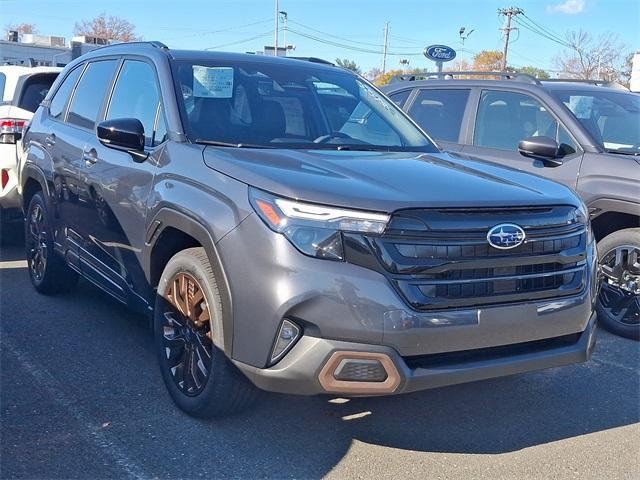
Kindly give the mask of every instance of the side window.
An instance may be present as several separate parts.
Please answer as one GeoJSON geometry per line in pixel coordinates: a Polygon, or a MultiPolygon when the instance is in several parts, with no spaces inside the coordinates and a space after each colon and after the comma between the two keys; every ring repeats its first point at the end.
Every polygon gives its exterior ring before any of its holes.
{"type": "Polygon", "coordinates": [[[407,89],[399,92],[395,92],[387,96],[397,105],[401,108],[402,108],[409,96],[412,90],[411,89],[407,89]]]}
{"type": "Polygon", "coordinates": [[[145,144],[150,147],[153,143],[154,126],[159,102],[159,92],[154,69],[150,64],[140,61],[126,60],[121,69],[112,95],[106,118],[110,119],[123,118],[136,118],[143,124],[145,133],[145,144]]]}
{"type": "Polygon", "coordinates": [[[419,92],[408,113],[427,133],[435,139],[454,142],[458,142],[462,121],[470,92],[470,89],[424,89],[419,92]]]}
{"type": "Polygon", "coordinates": [[[559,125],[557,141],[559,145],[559,152],[560,156],[565,156],[573,154],[579,149],[576,144],[566,131],[564,127],[560,126],[559,125]]]}
{"type": "Polygon", "coordinates": [[[117,63],[116,60],[108,60],[104,61],[97,61],[89,63],[77,87],[70,106],[67,118],[67,122],[84,128],[93,129],[100,111],[107,88],[111,81],[117,63]]]}
{"type": "Polygon", "coordinates": [[[518,93],[502,91],[483,91],[481,97],[476,118],[474,136],[474,145],[508,150],[516,150],[519,141],[526,137],[537,136],[546,136],[557,140],[558,123],[541,103],[528,95],[518,93]]]}
{"type": "Polygon", "coordinates": [[[77,67],[69,73],[52,98],[49,109],[49,115],[60,120],[64,116],[65,106],[81,73],[84,65],[82,65],[77,67]]]}

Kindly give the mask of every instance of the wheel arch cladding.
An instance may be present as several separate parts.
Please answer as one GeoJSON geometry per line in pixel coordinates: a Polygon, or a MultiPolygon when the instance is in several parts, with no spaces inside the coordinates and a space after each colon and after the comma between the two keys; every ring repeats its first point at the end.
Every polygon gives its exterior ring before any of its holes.
{"type": "Polygon", "coordinates": [[[171,257],[182,250],[194,247],[201,247],[205,250],[216,280],[222,303],[223,343],[225,354],[231,358],[231,353],[233,334],[233,319],[231,294],[225,272],[212,236],[206,228],[197,220],[185,214],[169,208],[163,208],[158,212],[150,223],[147,233],[147,239],[143,256],[145,274],[153,290],[156,288],[166,264],[171,257]]]}

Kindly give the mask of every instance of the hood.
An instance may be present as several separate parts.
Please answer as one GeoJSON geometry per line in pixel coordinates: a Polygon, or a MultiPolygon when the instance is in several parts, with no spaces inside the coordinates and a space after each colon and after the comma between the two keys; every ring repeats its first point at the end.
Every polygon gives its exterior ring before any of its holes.
{"type": "Polygon", "coordinates": [[[203,151],[205,164],[209,167],[254,187],[282,196],[315,203],[385,212],[406,208],[498,207],[569,204],[579,206],[579,200],[568,188],[538,176],[499,166],[470,157],[441,153],[391,152],[363,152],[351,151],[223,148],[207,146],[203,151]]]}

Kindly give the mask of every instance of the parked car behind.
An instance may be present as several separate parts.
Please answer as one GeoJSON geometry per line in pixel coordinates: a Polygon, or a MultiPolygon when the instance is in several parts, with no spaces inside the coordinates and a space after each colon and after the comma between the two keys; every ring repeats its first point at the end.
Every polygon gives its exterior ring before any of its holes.
{"type": "Polygon", "coordinates": [[[119,44],[95,50],[67,66],[25,133],[27,152],[23,183],[29,275],[36,290],[48,294],[72,288],[80,274],[129,307],[153,316],[156,352],[165,384],[176,405],[194,416],[224,415],[248,406],[256,389],[295,394],[386,395],[442,386],[588,360],[595,343],[596,257],[586,207],[569,188],[545,179],[480,161],[443,154],[411,120],[371,84],[347,70],[316,59],[303,60],[217,52],[175,51],[155,42],[119,44]]]}
{"type": "Polygon", "coordinates": [[[0,207],[2,211],[2,217],[13,212],[18,213],[21,206],[21,202],[18,192],[18,145],[24,125],[29,121],[50,88],[62,68],[56,67],[35,67],[13,66],[0,66],[0,207]]]}
{"type": "Polygon", "coordinates": [[[553,179],[575,189],[588,206],[596,239],[604,281],[598,303],[599,321],[610,331],[626,337],[640,339],[640,95],[631,93],[622,86],[595,81],[537,80],[530,76],[511,73],[453,72],[444,74],[446,81],[435,74],[422,77],[406,76],[384,87],[383,91],[406,112],[447,151],[462,153],[553,179]],[[487,75],[501,77],[500,80],[483,80],[487,75]]]}

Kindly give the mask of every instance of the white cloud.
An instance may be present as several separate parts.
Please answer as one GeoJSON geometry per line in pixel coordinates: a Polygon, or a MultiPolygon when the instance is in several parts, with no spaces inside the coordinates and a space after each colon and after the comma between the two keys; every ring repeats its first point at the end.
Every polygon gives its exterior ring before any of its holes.
{"type": "Polygon", "coordinates": [[[585,9],[586,0],[566,0],[562,2],[554,5],[548,5],[546,9],[548,13],[549,12],[553,13],[558,12],[572,15],[580,13],[585,9]]]}

